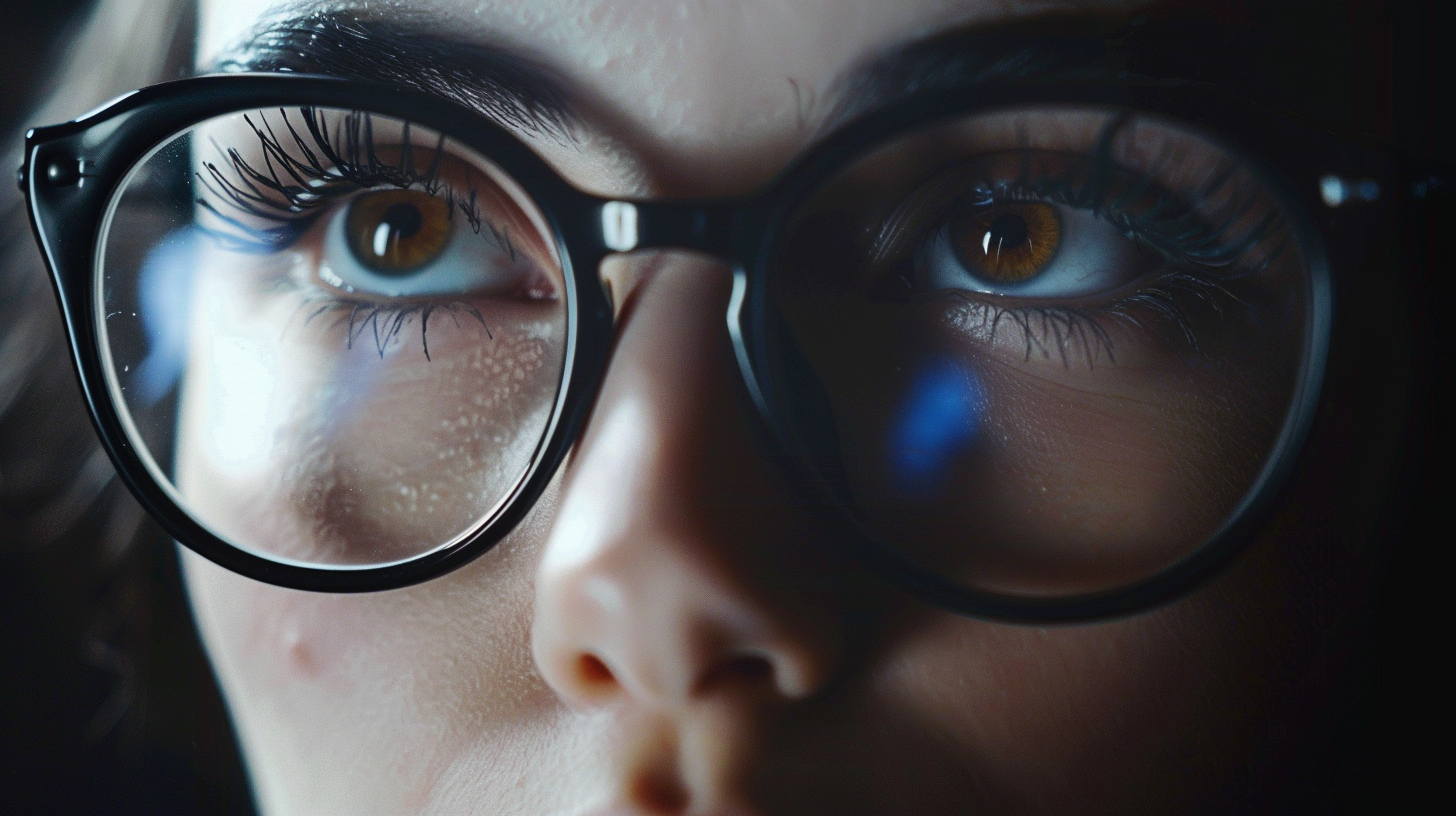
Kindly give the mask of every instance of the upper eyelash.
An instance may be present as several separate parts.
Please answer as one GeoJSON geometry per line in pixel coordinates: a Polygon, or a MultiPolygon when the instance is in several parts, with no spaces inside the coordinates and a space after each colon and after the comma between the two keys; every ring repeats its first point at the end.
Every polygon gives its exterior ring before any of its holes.
{"type": "MultiPolygon", "coordinates": [[[[1283,223],[1276,212],[1266,213],[1256,224],[1234,240],[1230,240],[1235,228],[1259,203],[1258,197],[1251,194],[1212,223],[1177,196],[1165,190],[1156,190],[1157,199],[1137,210],[1125,203],[1137,197],[1131,192],[1109,199],[1093,198],[1086,185],[1076,186],[1066,177],[1030,181],[1022,179],[1001,182],[992,187],[977,188],[946,208],[932,223],[952,217],[955,211],[968,205],[985,206],[996,201],[1032,201],[1060,204],[1088,211],[1119,228],[1127,238],[1156,251],[1175,267],[1217,270],[1221,276],[1230,278],[1259,271],[1278,257],[1287,241],[1282,235],[1280,243],[1255,265],[1244,267],[1238,263],[1247,258],[1251,250],[1267,241],[1279,231],[1283,223]]],[[[1138,193],[1154,189],[1154,182],[1149,181],[1138,193]]]]}
{"type": "Polygon", "coordinates": [[[232,176],[215,162],[204,162],[196,176],[205,193],[197,199],[198,205],[242,234],[237,235],[209,229],[228,249],[269,252],[288,246],[310,227],[320,208],[351,193],[377,187],[418,188],[427,194],[444,198],[452,218],[458,209],[476,234],[485,234],[514,260],[517,254],[507,232],[480,214],[476,189],[460,194],[439,176],[446,136],[439,135],[429,166],[417,168],[410,122],[403,120],[398,162],[382,161],[375,148],[372,115],[361,111],[346,112],[339,127],[332,128],[317,107],[305,107],[297,110],[308,138],[301,133],[285,108],[278,111],[292,147],[304,156],[301,160],[285,149],[284,141],[261,110],[255,122],[251,115],[242,117],[258,140],[265,169],[254,168],[236,147],[213,146],[226,157],[232,176]],[[242,213],[277,225],[259,228],[220,211],[208,196],[242,213]]]}
{"type": "MultiPolygon", "coordinates": [[[[1234,241],[1230,239],[1236,226],[1260,206],[1264,198],[1255,190],[1246,191],[1215,214],[1202,214],[1187,203],[1187,199],[1210,200],[1225,191],[1239,175],[1239,166],[1225,159],[1195,190],[1177,195],[1158,183],[1157,178],[1171,178],[1182,158],[1166,147],[1149,165],[1132,173],[1121,168],[1113,154],[1113,140],[1134,118],[1124,111],[1104,126],[1093,151],[1080,162],[1072,161],[1062,179],[1051,179],[1052,187],[1041,191],[1047,200],[1087,210],[1121,228],[1129,238],[1153,249],[1178,266],[1218,269],[1225,278],[1261,271],[1281,255],[1289,239],[1280,234],[1278,244],[1257,263],[1239,268],[1238,261],[1247,260],[1252,250],[1280,232],[1283,222],[1276,210],[1271,209],[1234,241]],[[1114,177],[1134,175],[1139,182],[1115,193],[1114,177]],[[1154,200],[1138,208],[1130,205],[1151,192],[1154,200]],[[1072,180],[1080,172],[1086,180],[1078,186],[1072,180]]],[[[1030,170],[1023,165],[1022,190],[1034,187],[1025,180],[1030,170]]]]}

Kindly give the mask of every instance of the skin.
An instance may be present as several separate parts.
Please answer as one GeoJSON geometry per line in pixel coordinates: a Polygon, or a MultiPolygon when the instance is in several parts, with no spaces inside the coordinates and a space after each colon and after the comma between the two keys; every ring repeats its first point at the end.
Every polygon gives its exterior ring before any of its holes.
{"type": "MultiPolygon", "coordinates": [[[[310,594],[254,583],[187,553],[183,562],[196,617],[236,722],[260,804],[267,813],[700,814],[879,814],[1167,812],[1191,808],[1250,775],[1265,718],[1296,690],[1309,636],[1329,619],[1331,591],[1286,520],[1219,578],[1178,602],[1136,617],[1081,626],[1031,627],[968,619],[937,610],[886,587],[841,554],[757,447],[735,391],[736,370],[722,321],[730,277],[717,263],[678,252],[616,259],[603,270],[620,312],[612,363],[585,434],[534,513],[498,548],[458,571],[417,587],[361,596],[310,594]]],[[[539,140],[533,145],[579,188],[621,196],[717,196],[754,191],[808,143],[802,100],[824,97],[841,72],[872,54],[950,27],[1035,13],[1043,4],[741,0],[739,4],[563,3],[410,3],[452,36],[512,42],[565,76],[589,118],[578,145],[539,140]]],[[[203,1],[201,63],[253,25],[267,3],[203,1]]]]}

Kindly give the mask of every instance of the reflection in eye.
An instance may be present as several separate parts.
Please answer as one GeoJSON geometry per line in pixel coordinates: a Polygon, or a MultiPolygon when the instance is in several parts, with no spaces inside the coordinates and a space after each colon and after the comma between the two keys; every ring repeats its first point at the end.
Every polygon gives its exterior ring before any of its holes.
{"type": "Polygon", "coordinates": [[[371,270],[389,277],[406,276],[437,257],[451,236],[450,209],[443,200],[418,191],[402,190],[376,192],[357,197],[350,205],[345,228],[354,257],[371,270]]]}
{"type": "Polygon", "coordinates": [[[979,276],[1000,282],[1019,283],[1039,273],[1046,262],[1052,258],[1060,241],[1062,226],[1055,210],[1047,205],[1035,204],[1009,204],[991,208],[950,225],[950,239],[958,259],[984,272],[979,276]]]}

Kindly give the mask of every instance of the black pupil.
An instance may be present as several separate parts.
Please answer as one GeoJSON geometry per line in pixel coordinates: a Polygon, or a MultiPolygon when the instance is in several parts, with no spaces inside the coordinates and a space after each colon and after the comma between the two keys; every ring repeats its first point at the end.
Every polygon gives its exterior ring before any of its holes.
{"type": "Polygon", "coordinates": [[[1003,251],[1016,249],[1026,243],[1028,238],[1028,228],[1024,219],[1020,216],[1010,213],[1003,213],[993,220],[988,231],[987,249],[989,254],[996,255],[1003,251]]]}
{"type": "Polygon", "coordinates": [[[411,204],[405,203],[396,203],[388,208],[383,217],[381,225],[389,228],[391,242],[397,240],[408,239],[418,232],[423,223],[423,218],[418,208],[411,204]]]}

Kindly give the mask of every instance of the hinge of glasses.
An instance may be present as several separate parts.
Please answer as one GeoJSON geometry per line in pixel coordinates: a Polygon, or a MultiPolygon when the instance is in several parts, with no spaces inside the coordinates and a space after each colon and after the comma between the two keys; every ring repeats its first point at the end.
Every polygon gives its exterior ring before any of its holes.
{"type": "MultiPolygon", "coordinates": [[[[54,187],[66,187],[80,185],[85,178],[91,175],[92,166],[85,159],[75,158],[55,158],[46,163],[44,174],[44,180],[54,187]]],[[[17,172],[17,182],[22,192],[24,192],[28,181],[27,166],[23,164],[17,172]]]]}

